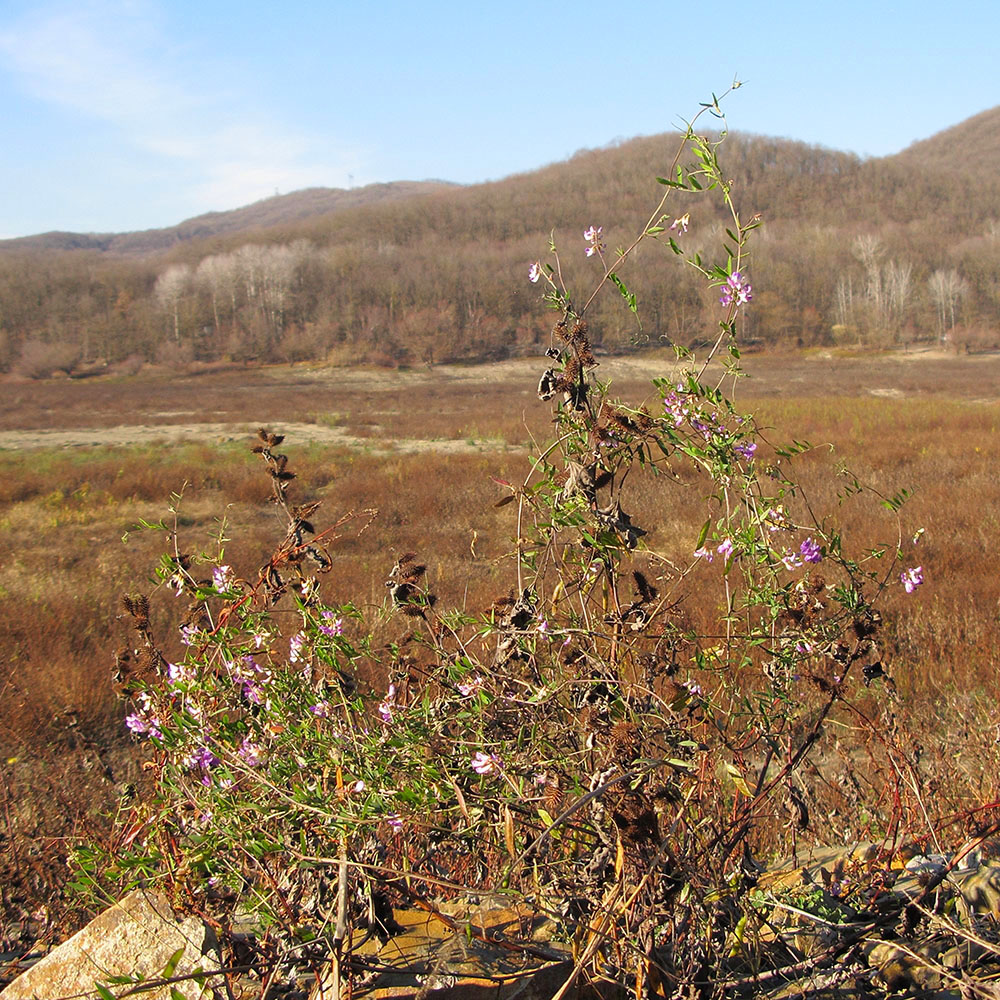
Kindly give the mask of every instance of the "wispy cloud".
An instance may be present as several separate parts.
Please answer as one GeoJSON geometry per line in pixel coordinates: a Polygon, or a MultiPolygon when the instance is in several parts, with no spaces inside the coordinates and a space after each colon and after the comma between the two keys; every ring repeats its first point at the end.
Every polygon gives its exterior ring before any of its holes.
{"type": "Polygon", "coordinates": [[[333,149],[329,143],[273,122],[241,96],[237,68],[233,82],[212,80],[210,62],[193,58],[192,52],[171,38],[165,10],[153,0],[74,0],[32,5],[18,20],[0,20],[0,63],[25,92],[74,114],[112,126],[118,134],[117,157],[128,150],[162,159],[167,169],[182,170],[190,186],[190,201],[197,210],[232,207],[272,193],[275,188],[287,191],[310,185],[342,185],[358,169],[359,153],[333,149]]]}

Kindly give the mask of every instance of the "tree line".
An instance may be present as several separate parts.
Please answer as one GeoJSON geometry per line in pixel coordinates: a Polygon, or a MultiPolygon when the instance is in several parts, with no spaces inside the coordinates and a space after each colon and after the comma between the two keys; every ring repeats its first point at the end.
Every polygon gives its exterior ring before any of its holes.
{"type": "MultiPolygon", "coordinates": [[[[598,262],[584,257],[583,230],[603,224],[609,248],[640,226],[656,176],[666,170],[670,136],[657,136],[579,153],[570,160],[494,183],[432,191],[384,204],[357,205],[292,223],[185,242],[166,253],[135,258],[88,250],[0,251],[0,370],[36,375],[114,365],[127,369],[147,362],[332,360],[394,365],[501,358],[540,351],[548,342],[549,324],[538,308],[538,289],[527,281],[528,264],[545,255],[552,234],[569,287],[582,287],[598,262]]],[[[838,344],[881,346],[933,341],[964,349],[993,346],[1000,316],[1000,179],[970,163],[948,175],[915,154],[872,160],[791,141],[732,133],[722,148],[721,159],[740,192],[743,213],[760,212],[765,222],[748,268],[756,296],[742,332],[746,342],[765,348],[838,344]]],[[[645,247],[622,275],[642,305],[638,321],[609,304],[590,313],[597,347],[618,352],[639,343],[696,344],[714,335],[719,305],[692,273],[685,277],[663,267],[659,246],[645,247]]],[[[684,246],[716,259],[725,235],[723,218],[680,193],[669,211],[693,213],[684,246]]]]}

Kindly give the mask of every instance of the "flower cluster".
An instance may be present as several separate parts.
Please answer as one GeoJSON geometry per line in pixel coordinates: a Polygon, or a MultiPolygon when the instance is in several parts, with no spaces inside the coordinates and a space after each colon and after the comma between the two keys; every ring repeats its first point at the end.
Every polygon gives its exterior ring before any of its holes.
{"type": "Polygon", "coordinates": [[[477,774],[485,776],[501,769],[501,760],[494,754],[487,754],[481,751],[477,751],[472,755],[471,762],[471,767],[477,774]]]}
{"type": "Polygon", "coordinates": [[[230,662],[226,664],[235,685],[240,688],[242,696],[253,705],[261,705],[268,707],[269,703],[264,690],[271,681],[271,672],[258,664],[252,655],[245,655],[237,662],[230,662]]]}
{"type": "Polygon", "coordinates": [[[213,585],[216,591],[221,594],[227,593],[234,589],[236,581],[235,575],[230,565],[221,565],[214,568],[212,572],[213,585]]]}
{"type": "Polygon", "coordinates": [[[585,251],[586,256],[590,257],[596,254],[601,255],[606,247],[605,243],[601,239],[603,231],[603,227],[594,227],[592,224],[583,234],[584,238],[590,244],[585,251]]]}
{"type": "Polygon", "coordinates": [[[906,570],[900,574],[900,579],[907,594],[912,594],[918,586],[922,585],[924,581],[923,576],[922,567],[918,566],[906,570]]]}
{"type": "Polygon", "coordinates": [[[685,213],[680,217],[675,219],[669,228],[671,231],[675,231],[682,235],[688,232],[690,221],[690,213],[685,213]]]}
{"type": "Polygon", "coordinates": [[[162,739],[163,735],[161,727],[162,723],[152,707],[151,700],[148,694],[142,693],[139,697],[139,706],[136,711],[126,716],[125,721],[127,727],[134,735],[145,735],[154,739],[162,739]]]}
{"type": "Polygon", "coordinates": [[[389,724],[393,721],[394,715],[396,688],[395,684],[390,683],[387,692],[386,696],[379,705],[377,710],[379,716],[384,723],[389,724]]]}
{"type": "Polygon", "coordinates": [[[334,611],[326,610],[320,613],[323,621],[318,627],[319,631],[325,635],[335,637],[343,635],[343,621],[342,617],[338,617],[334,611]]]}
{"type": "MultiPolygon", "coordinates": [[[[675,429],[680,429],[686,424],[707,443],[714,446],[724,453],[735,453],[747,460],[753,458],[757,450],[757,444],[743,436],[746,432],[738,426],[734,428],[727,427],[726,418],[715,409],[708,409],[699,405],[696,400],[684,391],[681,385],[675,390],[668,391],[663,398],[665,415],[675,429]]],[[[744,423],[737,417],[735,423],[744,423]]]]}
{"type": "Polygon", "coordinates": [[[734,302],[739,306],[750,302],[752,298],[752,286],[746,281],[741,273],[737,271],[730,275],[723,286],[723,291],[719,301],[723,306],[728,307],[734,302]]]}

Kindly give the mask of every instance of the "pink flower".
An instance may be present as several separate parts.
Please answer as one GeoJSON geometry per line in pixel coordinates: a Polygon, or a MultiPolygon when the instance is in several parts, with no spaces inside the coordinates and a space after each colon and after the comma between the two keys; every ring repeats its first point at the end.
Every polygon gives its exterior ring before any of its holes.
{"type": "Polygon", "coordinates": [[[734,545],[731,539],[727,538],[716,548],[717,553],[721,555],[724,559],[728,559],[734,550],[734,545]]]}
{"type": "Polygon", "coordinates": [[[259,765],[263,759],[262,748],[258,745],[251,741],[249,737],[245,737],[242,742],[240,747],[237,752],[239,757],[251,768],[259,765]]]}
{"type": "Polygon", "coordinates": [[[384,723],[389,724],[394,720],[393,709],[395,706],[394,697],[395,699],[396,688],[394,684],[389,684],[386,698],[380,703],[377,710],[380,717],[384,723]]]}
{"type": "Polygon", "coordinates": [[[542,275],[541,266],[539,261],[535,261],[530,265],[528,274],[529,280],[533,283],[537,283],[542,275]]]}
{"type": "Polygon", "coordinates": [[[789,550],[785,550],[784,554],[782,555],[781,560],[786,569],[791,571],[801,567],[802,565],[802,561],[797,554],[789,550]]]}
{"type": "Polygon", "coordinates": [[[690,221],[690,213],[686,213],[678,219],[677,217],[669,228],[672,231],[678,231],[679,234],[686,234],[688,230],[690,221]]]}
{"type": "Polygon", "coordinates": [[[709,562],[713,561],[714,557],[710,549],[706,548],[704,545],[695,550],[693,554],[695,558],[702,558],[709,562]]]}
{"type": "Polygon", "coordinates": [[[483,687],[483,680],[481,676],[477,675],[466,681],[460,681],[457,685],[458,690],[463,697],[468,697],[475,693],[483,687]]]}
{"type": "Polygon", "coordinates": [[[325,623],[318,626],[320,632],[331,637],[336,636],[341,636],[343,633],[343,621],[341,617],[336,617],[336,613],[332,611],[324,611],[320,614],[325,623]]]}
{"type": "Polygon", "coordinates": [[[605,248],[605,244],[601,240],[603,228],[591,225],[588,229],[584,231],[584,239],[591,244],[585,251],[586,256],[590,257],[596,253],[601,254],[605,248]]]}
{"type": "Polygon", "coordinates": [[[488,755],[481,751],[476,751],[471,758],[471,768],[478,774],[483,775],[487,775],[499,768],[500,762],[496,755],[488,755]]]}
{"type": "Polygon", "coordinates": [[[735,301],[738,306],[750,302],[752,298],[752,286],[744,278],[739,271],[731,273],[724,285],[720,303],[727,307],[735,301]]]}
{"type": "Polygon", "coordinates": [[[916,588],[924,582],[922,571],[922,567],[918,566],[907,570],[900,574],[901,581],[907,594],[912,594],[916,588]]]}

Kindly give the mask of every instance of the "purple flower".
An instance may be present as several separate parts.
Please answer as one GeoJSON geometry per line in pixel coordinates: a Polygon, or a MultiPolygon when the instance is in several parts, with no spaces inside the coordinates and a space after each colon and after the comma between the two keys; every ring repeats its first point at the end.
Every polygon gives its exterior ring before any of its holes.
{"type": "Polygon", "coordinates": [[[499,758],[495,755],[487,755],[481,751],[477,751],[472,755],[471,762],[471,768],[478,774],[483,775],[487,775],[500,768],[500,763],[499,758]]]}
{"type": "Polygon", "coordinates": [[[298,662],[303,659],[302,654],[302,650],[306,641],[306,637],[304,633],[300,631],[290,638],[290,643],[289,662],[294,663],[298,662]]]}
{"type": "Polygon", "coordinates": [[[734,445],[734,450],[738,453],[745,459],[749,460],[753,458],[757,449],[756,443],[752,442],[741,442],[734,445]]]}
{"type": "Polygon", "coordinates": [[[191,669],[183,664],[167,663],[167,677],[169,685],[176,685],[188,682],[193,679],[193,673],[191,669]]]}
{"type": "Polygon", "coordinates": [[[550,626],[546,619],[540,617],[538,620],[537,631],[543,635],[547,635],[550,630],[550,626]]]}
{"type": "Polygon", "coordinates": [[[219,763],[218,758],[211,752],[207,746],[203,746],[187,758],[186,765],[192,769],[200,769],[202,773],[201,783],[207,787],[212,785],[212,779],[208,771],[219,763]]]}
{"type": "Polygon", "coordinates": [[[916,588],[924,582],[921,565],[907,570],[900,574],[901,581],[907,594],[912,594],[916,588]]]}
{"type": "Polygon", "coordinates": [[[483,680],[481,676],[476,675],[470,679],[465,681],[460,681],[457,685],[458,690],[463,697],[468,697],[475,693],[483,687],[483,680]]]}
{"type": "Polygon", "coordinates": [[[127,727],[134,735],[147,735],[151,738],[162,739],[161,723],[157,715],[153,712],[150,698],[148,694],[144,693],[139,695],[140,707],[134,712],[126,716],[125,721],[127,727]]]}
{"type": "Polygon", "coordinates": [[[243,680],[242,693],[246,700],[256,705],[260,705],[264,703],[265,699],[263,688],[253,680],[243,680]]]}
{"type": "Polygon", "coordinates": [[[791,528],[791,525],[785,512],[783,506],[780,505],[774,508],[770,508],[764,515],[764,519],[770,532],[774,532],[791,528]]]}
{"type": "Polygon", "coordinates": [[[218,763],[218,760],[207,746],[202,746],[190,756],[188,760],[189,766],[194,767],[209,768],[218,763]]]}
{"type": "Polygon", "coordinates": [[[724,559],[728,559],[734,550],[734,544],[730,538],[727,538],[717,547],[716,552],[721,555],[724,559]]]}
{"type": "Polygon", "coordinates": [[[126,715],[125,722],[127,727],[134,735],[147,735],[152,738],[162,738],[162,733],[159,727],[159,721],[157,717],[148,715],[142,712],[137,712],[126,715]]]}
{"type": "Polygon", "coordinates": [[[196,625],[187,624],[181,626],[180,630],[181,634],[181,643],[188,646],[194,645],[198,641],[199,631],[196,625]]]}
{"type": "Polygon", "coordinates": [[[402,821],[397,814],[393,812],[386,815],[386,820],[389,826],[396,832],[401,831],[404,825],[402,821]]]}
{"type": "Polygon", "coordinates": [[[224,593],[232,589],[235,583],[235,576],[231,566],[227,565],[221,565],[213,569],[212,574],[214,588],[220,593],[224,593]]]}
{"type": "Polygon", "coordinates": [[[263,758],[262,756],[263,752],[261,747],[250,740],[249,737],[245,737],[242,742],[237,754],[251,768],[259,765],[263,758]]]}
{"type": "Polygon", "coordinates": [[[309,707],[309,711],[318,718],[329,718],[331,705],[327,700],[323,700],[309,707]]]}
{"type": "Polygon", "coordinates": [[[320,624],[318,627],[320,632],[329,636],[341,636],[343,633],[343,618],[336,617],[336,613],[332,611],[323,611],[320,616],[325,620],[326,624],[320,624]]]}
{"type": "Polygon", "coordinates": [[[529,280],[533,283],[537,283],[542,275],[541,266],[539,261],[535,261],[530,265],[528,274],[529,280]]]}
{"type": "Polygon", "coordinates": [[[727,307],[735,301],[738,306],[747,303],[752,300],[752,286],[745,281],[741,273],[737,271],[731,274],[724,285],[720,303],[727,307]]]}
{"type": "Polygon", "coordinates": [[[714,557],[710,549],[706,548],[704,545],[695,550],[693,554],[695,558],[700,558],[704,559],[708,562],[713,562],[714,557]]]}
{"type": "Polygon", "coordinates": [[[814,541],[810,536],[801,543],[799,551],[804,561],[810,563],[819,563],[823,557],[820,545],[814,541]]]}

